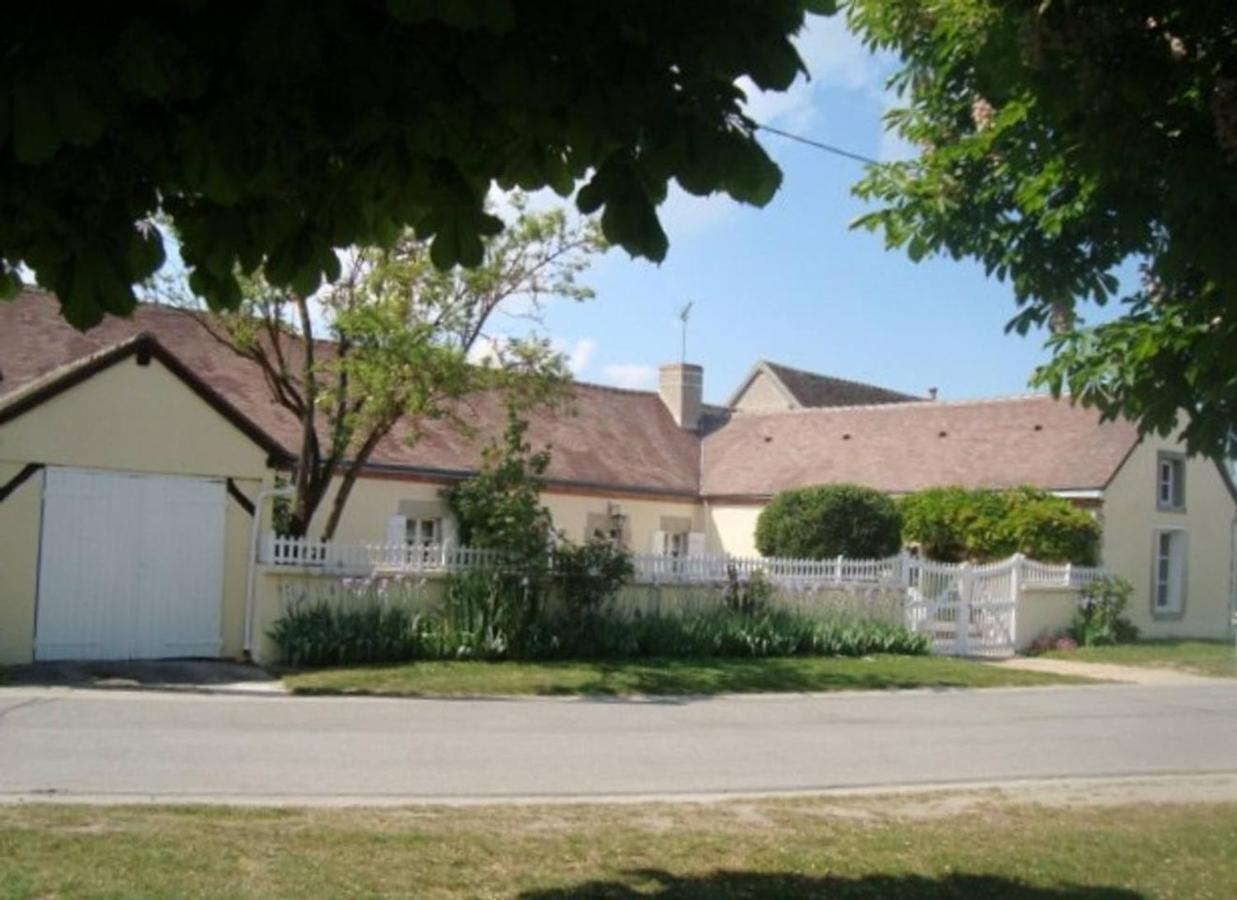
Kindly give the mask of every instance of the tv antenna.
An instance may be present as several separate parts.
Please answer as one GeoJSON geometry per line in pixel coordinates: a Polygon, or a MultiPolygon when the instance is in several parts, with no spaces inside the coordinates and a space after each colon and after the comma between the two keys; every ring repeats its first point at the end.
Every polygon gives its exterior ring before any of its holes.
{"type": "Polygon", "coordinates": [[[687,330],[689,317],[694,303],[694,301],[688,301],[680,310],[678,316],[682,324],[681,329],[681,362],[686,363],[687,330]]]}

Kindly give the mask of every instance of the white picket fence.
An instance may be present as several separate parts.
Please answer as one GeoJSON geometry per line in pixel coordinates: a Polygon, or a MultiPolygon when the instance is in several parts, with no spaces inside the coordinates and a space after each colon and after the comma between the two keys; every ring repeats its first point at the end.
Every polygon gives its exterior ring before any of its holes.
{"type": "MultiPolygon", "coordinates": [[[[1103,568],[1044,563],[1017,556],[987,565],[944,563],[903,554],[880,559],[855,559],[840,557],[824,560],[730,556],[726,553],[683,556],[633,554],[634,582],[652,585],[707,585],[724,583],[732,577],[744,582],[758,575],[778,586],[802,592],[833,588],[885,587],[903,591],[907,626],[931,636],[934,653],[966,656],[999,656],[1012,654],[1015,643],[1017,596],[1024,587],[1061,587],[1078,589],[1104,575],[1103,568]]],[[[259,562],[273,567],[296,567],[345,575],[447,574],[482,567],[502,566],[502,556],[494,551],[446,544],[419,545],[368,543],[344,543],[278,536],[270,531],[260,544],[259,562]]]]}
{"type": "Polygon", "coordinates": [[[345,543],[308,538],[286,537],[268,531],[259,548],[259,562],[266,565],[303,567],[337,571],[348,574],[449,573],[502,564],[502,555],[492,550],[447,544],[418,545],[377,543],[345,543]]]}

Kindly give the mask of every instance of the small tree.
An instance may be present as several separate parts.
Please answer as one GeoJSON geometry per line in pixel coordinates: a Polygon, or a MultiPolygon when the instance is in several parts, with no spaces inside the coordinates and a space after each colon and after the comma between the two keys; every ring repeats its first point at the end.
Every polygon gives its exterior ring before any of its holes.
{"type": "Polygon", "coordinates": [[[483,463],[478,474],[445,490],[444,494],[459,523],[462,541],[469,546],[499,550],[524,568],[543,569],[554,536],[552,518],[549,511],[541,502],[540,495],[544,485],[543,476],[550,462],[549,448],[534,451],[526,438],[528,423],[520,417],[518,407],[511,404],[502,443],[495,442],[483,450],[483,463]]]}
{"type": "Polygon", "coordinates": [[[763,555],[820,559],[840,555],[860,558],[888,556],[897,552],[901,545],[902,518],[894,502],[881,492],[855,484],[834,484],[784,491],[775,496],[759,516],[756,529],[756,546],[763,555]]]}
{"type": "Polygon", "coordinates": [[[484,365],[470,361],[492,315],[504,302],[520,296],[537,307],[546,296],[586,299],[593,293],[575,279],[605,245],[594,224],[573,219],[560,210],[535,214],[518,195],[513,201],[519,217],[510,228],[486,242],[483,262],[477,269],[442,271],[433,264],[430,245],[407,230],[386,248],[360,248],[344,254],[338,279],[312,297],[272,287],[260,271],[241,279],[245,303],[234,313],[207,313],[185,291],[183,279],[165,279],[154,284],[152,292],[185,308],[212,337],[261,370],[272,400],[298,419],[300,435],[289,479],[295,491],[284,526],[291,535],[304,535],[335,478],[339,482],[321,534],[332,537],[356,480],[380,442],[402,421],[413,443],[428,420],[453,419],[456,400],[486,389],[504,392],[526,407],[552,396],[564,380],[563,360],[542,341],[514,341],[495,345],[484,365]]]}

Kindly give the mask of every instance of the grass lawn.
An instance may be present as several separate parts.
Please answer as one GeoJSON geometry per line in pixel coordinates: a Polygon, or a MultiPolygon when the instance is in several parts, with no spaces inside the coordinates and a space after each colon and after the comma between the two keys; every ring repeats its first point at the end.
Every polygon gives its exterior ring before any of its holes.
{"type": "Polygon", "coordinates": [[[1171,668],[1203,675],[1222,677],[1237,677],[1237,652],[1232,641],[1180,640],[1148,640],[1131,644],[1097,647],[1083,647],[1070,651],[1053,651],[1043,654],[1048,657],[1098,663],[1171,668]]]}
{"type": "Polygon", "coordinates": [[[1078,683],[1083,679],[997,668],[980,662],[940,657],[915,657],[890,655],[856,658],[833,657],[685,660],[662,659],[548,662],[420,662],[396,665],[331,668],[284,675],[284,683],[295,693],[350,693],[409,696],[690,694],[821,691],[930,687],[985,687],[1078,683]]]}
{"type": "Polygon", "coordinates": [[[710,804],[318,810],[14,805],[0,807],[0,897],[504,897],[549,900],[572,898],[910,898],[1014,898],[1018,900],[1136,900],[1140,898],[1232,898],[1237,879],[1237,804],[1148,804],[1087,808],[1036,806],[985,799],[968,802],[910,797],[744,801],[710,804]]]}

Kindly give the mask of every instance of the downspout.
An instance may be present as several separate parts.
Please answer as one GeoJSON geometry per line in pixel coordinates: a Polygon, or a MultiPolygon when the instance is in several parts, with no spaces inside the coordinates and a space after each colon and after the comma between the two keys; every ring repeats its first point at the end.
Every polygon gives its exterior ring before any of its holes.
{"type": "Polygon", "coordinates": [[[251,526],[251,544],[247,578],[247,587],[244,618],[244,633],[243,654],[250,661],[253,657],[253,626],[256,574],[262,530],[261,525],[265,501],[269,498],[294,495],[296,488],[290,487],[262,489],[254,498],[254,513],[251,526]]]}

